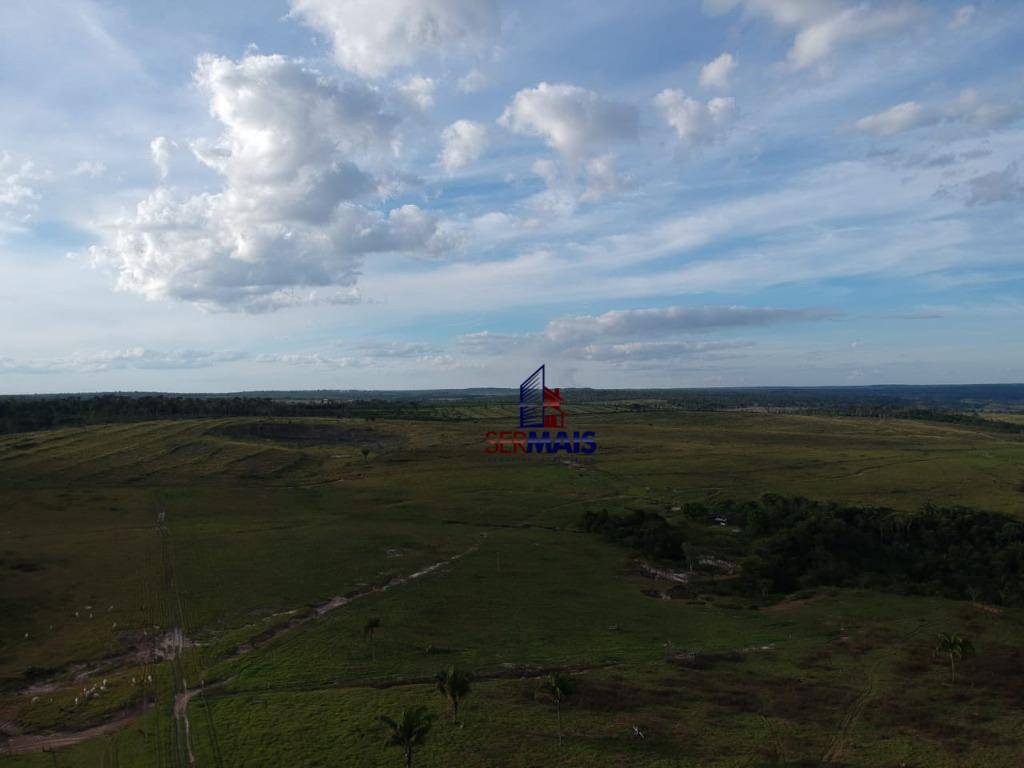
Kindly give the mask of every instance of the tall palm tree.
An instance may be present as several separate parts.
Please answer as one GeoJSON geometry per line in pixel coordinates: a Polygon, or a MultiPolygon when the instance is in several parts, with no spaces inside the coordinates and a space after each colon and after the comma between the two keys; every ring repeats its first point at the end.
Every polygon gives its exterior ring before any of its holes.
{"type": "Polygon", "coordinates": [[[947,655],[949,659],[951,672],[951,681],[956,682],[956,662],[974,654],[974,648],[971,641],[956,633],[939,633],[935,652],[947,655]]]}
{"type": "Polygon", "coordinates": [[[562,732],[560,710],[562,701],[572,695],[576,689],[576,682],[569,674],[557,672],[552,674],[541,683],[540,690],[550,696],[555,701],[558,730],[558,741],[560,749],[562,745],[562,732]]]}
{"type": "Polygon", "coordinates": [[[437,673],[436,679],[438,691],[445,696],[450,706],[453,723],[458,721],[458,713],[461,700],[470,693],[472,674],[453,665],[448,669],[437,673]]]}
{"type": "Polygon", "coordinates": [[[379,721],[387,727],[388,731],[387,745],[401,748],[404,752],[406,768],[411,768],[413,763],[413,753],[415,748],[424,744],[433,722],[434,716],[428,712],[425,707],[418,707],[411,709],[404,709],[398,722],[386,716],[379,716],[379,721]]]}
{"type": "Polygon", "coordinates": [[[375,632],[382,624],[381,619],[374,617],[367,620],[363,628],[363,637],[368,640],[371,651],[371,658],[375,661],[375,650],[373,641],[375,632]]]}

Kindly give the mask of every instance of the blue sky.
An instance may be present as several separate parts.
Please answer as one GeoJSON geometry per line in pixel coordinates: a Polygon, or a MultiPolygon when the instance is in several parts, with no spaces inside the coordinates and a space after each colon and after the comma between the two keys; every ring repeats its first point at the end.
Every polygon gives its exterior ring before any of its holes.
{"type": "Polygon", "coordinates": [[[501,2],[497,0],[268,0],[216,3],[42,1],[0,9],[0,356],[0,392],[512,386],[543,361],[556,384],[602,387],[1024,382],[1024,48],[1024,5],[1010,2],[775,0],[501,2]]]}

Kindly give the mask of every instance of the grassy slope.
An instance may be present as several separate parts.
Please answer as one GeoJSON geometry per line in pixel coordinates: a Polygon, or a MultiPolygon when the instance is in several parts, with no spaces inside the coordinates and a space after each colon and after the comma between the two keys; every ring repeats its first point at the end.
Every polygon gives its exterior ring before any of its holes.
{"type": "MultiPolygon", "coordinates": [[[[652,583],[633,574],[627,553],[573,532],[444,523],[572,525],[585,508],[657,507],[712,497],[746,498],[770,492],[912,508],[931,500],[1020,513],[1024,443],[996,433],[926,423],[749,414],[600,414],[574,420],[598,433],[601,451],[580,468],[532,457],[485,457],[481,434],[506,423],[375,423],[389,438],[365,464],[356,445],[309,446],[211,436],[212,422],[147,423],[18,435],[0,440],[1,569],[0,675],[14,679],[28,666],[55,667],[120,653],[179,622],[203,645],[185,653],[184,676],[229,681],[189,707],[199,765],[396,765],[400,754],[385,752],[373,716],[412,703],[442,704],[429,685],[369,686],[432,673],[453,660],[483,675],[506,674],[510,665],[593,665],[576,704],[565,710],[565,765],[752,765],[769,744],[785,763],[831,755],[852,765],[1013,765],[1020,748],[1021,700],[1008,697],[1005,677],[1019,673],[1020,613],[990,614],[959,603],[843,591],[777,611],[655,600],[642,594],[652,583]],[[223,658],[234,645],[287,618],[275,615],[417,570],[475,546],[474,550],[436,575],[363,599],[234,658],[223,658]],[[943,668],[929,659],[932,639],[941,628],[966,631],[981,651],[966,684],[948,687],[943,668]],[[770,646],[706,670],[688,670],[664,662],[665,644],[714,651],[770,646]],[[369,615],[383,618],[373,660],[359,631],[369,615]],[[640,743],[630,737],[634,723],[649,729],[652,738],[640,743]],[[428,645],[452,652],[427,655],[428,645]],[[165,512],[165,534],[155,523],[165,512]]],[[[118,659],[108,671],[110,692],[77,708],[70,704],[77,682],[28,702],[26,696],[0,697],[0,716],[33,728],[87,725],[155,691],[159,705],[127,730],[61,751],[60,765],[172,765],[171,671],[118,659]],[[155,674],[149,693],[137,683],[144,674],[155,674]]],[[[499,678],[479,681],[467,705],[465,729],[438,723],[420,765],[537,765],[556,754],[552,708],[534,697],[534,681],[499,678]]],[[[8,759],[11,765],[50,765],[39,755],[8,759]]]]}

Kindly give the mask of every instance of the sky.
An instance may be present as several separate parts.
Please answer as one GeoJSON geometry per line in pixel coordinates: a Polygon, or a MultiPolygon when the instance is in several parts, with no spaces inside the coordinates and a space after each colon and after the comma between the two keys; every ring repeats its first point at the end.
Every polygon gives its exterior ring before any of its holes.
{"type": "Polygon", "coordinates": [[[0,8],[0,394],[133,390],[400,389],[515,386],[542,362],[552,386],[674,387],[1022,382],[1024,374],[1024,3],[1006,1],[841,0],[226,0],[36,0],[0,8]]]}

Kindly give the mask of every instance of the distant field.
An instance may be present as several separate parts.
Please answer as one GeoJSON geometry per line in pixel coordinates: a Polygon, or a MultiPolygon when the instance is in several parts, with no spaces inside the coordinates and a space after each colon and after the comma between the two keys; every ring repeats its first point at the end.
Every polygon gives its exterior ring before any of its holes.
{"type": "Polygon", "coordinates": [[[987,413],[985,417],[998,421],[1002,421],[1024,425],[1024,414],[1018,413],[987,413]]]}
{"type": "Polygon", "coordinates": [[[0,764],[16,766],[399,766],[401,753],[387,749],[375,716],[423,703],[440,715],[417,766],[718,766],[799,765],[1018,766],[1024,718],[1024,611],[850,589],[825,589],[773,606],[711,594],[698,599],[661,599],[670,584],[640,573],[633,553],[573,530],[584,510],[645,508],[671,514],[688,501],[751,499],[770,493],[914,510],[925,504],[964,505],[1024,517],[1024,439],[1012,432],[928,421],[729,412],[631,411],[619,404],[588,403],[570,411],[571,427],[596,431],[600,448],[592,457],[488,456],[483,433],[514,425],[514,408],[496,403],[457,407],[460,421],[223,418],[94,426],[7,435],[0,439],[0,730],[11,738],[0,764]],[[455,662],[479,677],[464,708],[464,728],[450,725],[430,678],[455,662]],[[537,676],[558,667],[577,673],[581,688],[563,709],[565,746],[558,750],[553,706],[537,693],[537,676]],[[979,649],[957,686],[932,651],[938,631],[963,631],[979,649]],[[47,754],[30,751],[82,732],[114,721],[111,730],[47,754]],[[679,648],[712,654],[706,669],[679,663],[679,648]],[[382,620],[371,649],[361,630],[372,616],[382,620]]]}

